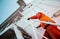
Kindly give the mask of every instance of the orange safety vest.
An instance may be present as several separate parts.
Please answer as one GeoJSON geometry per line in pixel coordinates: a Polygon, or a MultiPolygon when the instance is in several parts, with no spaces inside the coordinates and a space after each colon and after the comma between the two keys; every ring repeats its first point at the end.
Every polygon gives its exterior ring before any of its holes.
{"type": "MultiPolygon", "coordinates": [[[[54,19],[53,21],[52,19],[41,12],[38,12],[37,14],[29,18],[32,19],[39,19],[41,21],[51,22],[55,23],[54,19]]],[[[39,24],[43,27],[44,27],[48,24],[43,23],[39,24]]]]}

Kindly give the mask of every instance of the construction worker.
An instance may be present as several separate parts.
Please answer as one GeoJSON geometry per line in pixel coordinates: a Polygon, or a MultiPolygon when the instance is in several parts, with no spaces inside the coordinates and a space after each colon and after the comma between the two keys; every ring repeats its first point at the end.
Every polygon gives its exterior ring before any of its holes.
{"type": "MultiPolygon", "coordinates": [[[[41,21],[51,22],[55,23],[55,21],[54,21],[50,18],[41,12],[38,12],[37,14],[29,18],[28,19],[28,20],[33,19],[39,19],[41,21]]],[[[41,25],[41,22],[39,26],[42,25],[40,26],[45,27],[45,25],[48,25],[43,23],[41,25]]]]}
{"type": "MultiPolygon", "coordinates": [[[[59,36],[60,38],[60,30],[56,27],[58,26],[47,24],[43,23],[39,23],[41,24],[36,28],[42,27],[46,30],[44,34],[44,36],[45,36],[49,39],[60,39],[59,36]]],[[[28,18],[28,20],[33,19],[40,19],[38,20],[43,21],[55,23],[54,19],[53,21],[52,19],[41,12],[38,12],[37,14],[33,16],[28,18]]],[[[44,39],[46,38],[41,38],[44,39]]]]}

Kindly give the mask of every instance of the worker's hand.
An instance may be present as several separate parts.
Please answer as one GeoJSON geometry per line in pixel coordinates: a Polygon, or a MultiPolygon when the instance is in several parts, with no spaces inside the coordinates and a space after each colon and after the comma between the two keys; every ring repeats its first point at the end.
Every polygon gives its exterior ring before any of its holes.
{"type": "Polygon", "coordinates": [[[42,26],[40,25],[35,28],[40,28],[42,26]]]}
{"type": "Polygon", "coordinates": [[[26,19],[29,20],[30,20],[30,18],[26,19]]]}

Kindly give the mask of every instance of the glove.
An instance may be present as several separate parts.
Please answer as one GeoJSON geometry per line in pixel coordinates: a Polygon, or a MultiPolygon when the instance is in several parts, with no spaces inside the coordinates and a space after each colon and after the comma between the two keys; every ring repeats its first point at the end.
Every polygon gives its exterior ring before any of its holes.
{"type": "Polygon", "coordinates": [[[40,28],[42,26],[40,25],[35,28],[40,28]]]}

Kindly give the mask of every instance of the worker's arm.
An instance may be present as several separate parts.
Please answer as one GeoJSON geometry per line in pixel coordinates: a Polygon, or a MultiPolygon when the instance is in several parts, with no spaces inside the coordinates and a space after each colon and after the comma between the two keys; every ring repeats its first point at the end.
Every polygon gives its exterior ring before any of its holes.
{"type": "Polygon", "coordinates": [[[28,20],[33,19],[37,19],[37,16],[33,16],[29,18],[28,19],[28,20]]]}

